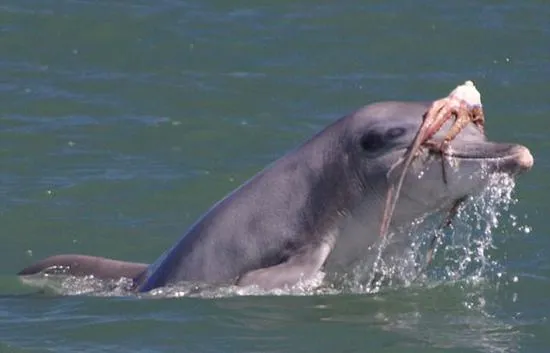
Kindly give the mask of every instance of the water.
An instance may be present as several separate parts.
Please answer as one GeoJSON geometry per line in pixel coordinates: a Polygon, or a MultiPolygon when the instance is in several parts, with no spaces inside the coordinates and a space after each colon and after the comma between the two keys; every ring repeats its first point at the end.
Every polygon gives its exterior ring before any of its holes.
{"type": "Polygon", "coordinates": [[[550,59],[550,5],[543,1],[425,2],[420,6],[408,1],[320,4],[314,1],[258,3],[211,1],[104,1],[4,0],[0,5],[0,238],[0,352],[363,352],[547,352],[549,344],[550,243],[545,211],[550,191],[545,181],[550,167],[548,131],[550,59]],[[56,253],[83,253],[151,263],[209,206],[260,169],[338,117],[376,100],[437,99],[468,78],[474,80],[483,97],[488,133],[492,139],[521,142],[530,148],[535,158],[535,169],[520,178],[509,200],[500,205],[483,205],[484,197],[466,208],[452,235],[445,236],[431,268],[419,283],[370,294],[353,292],[267,293],[253,296],[229,295],[211,298],[166,296],[151,297],[78,295],[61,297],[20,283],[13,274],[33,261],[56,253]]]}

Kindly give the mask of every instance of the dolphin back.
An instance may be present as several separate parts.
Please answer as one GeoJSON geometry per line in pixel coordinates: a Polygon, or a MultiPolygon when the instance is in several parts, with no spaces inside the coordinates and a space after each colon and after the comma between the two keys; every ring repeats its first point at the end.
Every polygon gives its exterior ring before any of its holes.
{"type": "Polygon", "coordinates": [[[65,254],[48,257],[29,266],[17,273],[18,276],[27,276],[42,273],[46,274],[59,273],[75,276],[93,276],[100,279],[119,279],[123,277],[133,279],[140,277],[143,272],[147,269],[148,265],[143,263],[128,262],[100,257],[76,254],[65,254]]]}

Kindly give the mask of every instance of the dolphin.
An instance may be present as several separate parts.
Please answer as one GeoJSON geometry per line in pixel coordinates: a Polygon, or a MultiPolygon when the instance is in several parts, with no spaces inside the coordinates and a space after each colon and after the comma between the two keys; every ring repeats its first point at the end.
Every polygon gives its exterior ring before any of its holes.
{"type": "MultiPolygon", "coordinates": [[[[216,284],[255,285],[268,290],[292,285],[311,278],[321,271],[348,272],[369,253],[369,249],[380,240],[379,231],[384,209],[385,197],[391,181],[388,172],[412,143],[431,102],[412,102],[390,101],[370,104],[334,122],[301,145],[274,162],[216,203],[185,232],[175,243],[150,265],[75,254],[51,256],[18,272],[19,276],[62,270],[67,275],[82,276],[91,275],[103,279],[132,278],[136,292],[146,292],[156,288],[187,281],[216,284]]],[[[390,233],[407,226],[417,218],[450,208],[456,201],[480,192],[487,184],[492,173],[505,173],[515,176],[530,169],[534,162],[529,149],[519,144],[489,141],[481,128],[469,123],[451,142],[448,149],[438,152],[425,148],[421,149],[408,168],[389,228],[390,233]],[[447,176],[443,180],[443,167],[447,176]]],[[[448,121],[432,138],[441,142],[452,124],[448,121]]]]}

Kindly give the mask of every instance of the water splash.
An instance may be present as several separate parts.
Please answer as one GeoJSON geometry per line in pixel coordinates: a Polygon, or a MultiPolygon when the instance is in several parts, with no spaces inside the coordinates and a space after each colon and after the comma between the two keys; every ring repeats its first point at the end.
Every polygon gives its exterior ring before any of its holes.
{"type": "MultiPolygon", "coordinates": [[[[190,283],[156,289],[139,297],[152,298],[177,297],[201,297],[206,298],[259,295],[309,295],[351,293],[374,293],[414,286],[435,286],[451,282],[464,281],[471,284],[494,278],[502,278],[504,271],[503,266],[490,253],[494,246],[493,232],[504,222],[515,231],[526,233],[530,230],[529,226],[520,224],[517,216],[509,213],[509,208],[517,202],[513,195],[515,180],[506,174],[496,174],[491,176],[489,184],[481,194],[472,197],[460,208],[450,229],[443,231],[439,229],[441,214],[417,220],[406,230],[406,236],[398,238],[410,239],[409,245],[397,255],[387,257],[383,256],[391,246],[392,237],[387,237],[387,242],[378,246],[378,260],[359,265],[349,274],[342,275],[338,278],[323,282],[324,274],[320,273],[316,278],[289,288],[266,291],[256,287],[218,286],[190,283]],[[431,240],[436,235],[438,240],[434,252],[432,262],[426,267],[426,256],[431,240]],[[503,216],[509,214],[508,218],[503,216]]],[[[105,281],[90,277],[53,276],[40,274],[24,278],[24,282],[50,290],[57,294],[68,295],[126,296],[135,294],[131,292],[131,280],[105,281]]]]}
{"type": "MultiPolygon", "coordinates": [[[[434,255],[434,263],[427,272],[427,276],[439,281],[454,281],[458,280],[479,281],[486,279],[504,270],[498,259],[493,259],[490,251],[495,248],[494,241],[495,230],[502,228],[506,219],[505,214],[509,213],[510,207],[519,201],[513,195],[515,180],[506,174],[496,174],[491,177],[489,184],[480,195],[471,198],[459,211],[450,231],[443,233],[434,255]]],[[[519,230],[517,221],[514,227],[519,230]]],[[[518,218],[514,216],[508,219],[518,218]]]]}
{"type": "Polygon", "coordinates": [[[493,236],[502,228],[511,228],[516,232],[529,233],[530,227],[519,223],[517,216],[509,213],[511,207],[519,201],[514,197],[515,180],[507,174],[495,174],[490,176],[488,186],[478,195],[469,197],[457,213],[449,229],[442,230],[439,226],[446,215],[441,213],[416,220],[399,234],[390,234],[384,242],[378,246],[375,258],[356,267],[352,273],[342,276],[338,282],[342,291],[354,293],[375,293],[412,286],[430,286],[457,281],[480,282],[497,275],[500,279],[504,270],[498,260],[492,258],[491,251],[495,248],[493,236]],[[437,239],[431,263],[427,263],[427,254],[433,240],[437,239]],[[396,253],[391,247],[399,249],[406,248],[396,253]],[[408,244],[402,244],[402,239],[408,239],[408,244]],[[401,243],[391,243],[398,238],[401,243]]]}

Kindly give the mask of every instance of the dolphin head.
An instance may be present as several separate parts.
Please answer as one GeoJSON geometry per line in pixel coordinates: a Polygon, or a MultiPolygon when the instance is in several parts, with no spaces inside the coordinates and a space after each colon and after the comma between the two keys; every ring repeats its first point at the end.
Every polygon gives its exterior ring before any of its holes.
{"type": "MultiPolygon", "coordinates": [[[[478,192],[487,185],[490,175],[496,173],[504,173],[516,175],[531,168],[533,164],[533,158],[526,147],[516,144],[489,141],[482,130],[473,124],[468,124],[451,142],[448,149],[444,153],[426,148],[421,148],[407,172],[394,213],[394,225],[410,222],[412,219],[451,205],[458,200],[478,192]]],[[[423,121],[423,115],[429,107],[429,103],[383,102],[370,105],[356,112],[348,121],[348,133],[353,135],[346,147],[359,167],[356,172],[361,184],[383,204],[389,184],[396,181],[402,169],[391,170],[400,160],[412,142],[423,121]]],[[[438,146],[453,122],[451,118],[431,140],[438,146]]],[[[376,219],[381,216],[381,212],[376,212],[376,219]]],[[[371,198],[368,205],[373,206],[371,198]]],[[[378,211],[384,207],[375,207],[378,211]]]]}

